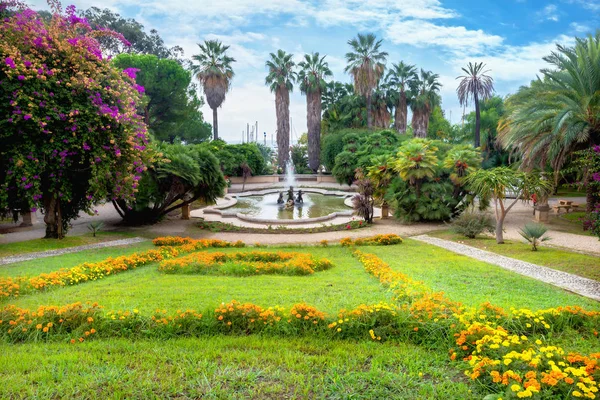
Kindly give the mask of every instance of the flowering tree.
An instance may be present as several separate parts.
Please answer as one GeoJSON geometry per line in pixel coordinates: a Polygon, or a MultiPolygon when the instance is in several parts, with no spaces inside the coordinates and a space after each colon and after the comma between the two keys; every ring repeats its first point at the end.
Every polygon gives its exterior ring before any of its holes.
{"type": "Polygon", "coordinates": [[[58,3],[51,2],[53,16],[47,23],[34,11],[27,9],[18,10],[0,22],[0,148],[0,209],[33,210],[41,206],[45,215],[46,238],[63,238],[71,220],[77,217],[80,211],[90,212],[93,203],[106,199],[131,199],[135,194],[138,181],[153,153],[147,150],[148,138],[145,124],[136,112],[136,105],[144,88],[135,84],[135,70],[118,71],[103,57],[97,37],[107,35],[123,39],[119,34],[104,30],[93,30],[85,19],[76,15],[74,6],[67,7],[65,14],[58,3]]]}

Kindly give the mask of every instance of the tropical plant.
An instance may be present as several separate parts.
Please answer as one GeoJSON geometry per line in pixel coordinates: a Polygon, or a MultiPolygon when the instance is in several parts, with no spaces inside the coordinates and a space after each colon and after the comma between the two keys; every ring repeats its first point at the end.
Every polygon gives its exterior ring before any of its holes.
{"type": "Polygon", "coordinates": [[[230,46],[223,45],[221,41],[217,40],[207,40],[203,43],[198,43],[200,53],[192,56],[192,61],[197,62],[191,65],[191,71],[201,83],[207,102],[213,112],[213,138],[218,140],[218,122],[217,109],[221,106],[225,99],[226,95],[230,88],[234,73],[232,65],[236,60],[226,54],[230,46]]]}
{"type": "Polygon", "coordinates": [[[265,81],[266,85],[270,87],[271,92],[275,93],[275,98],[277,126],[278,165],[285,171],[289,157],[290,118],[289,117],[289,95],[298,76],[294,70],[295,64],[293,60],[293,55],[280,49],[275,53],[270,53],[270,59],[266,63],[268,70],[268,74],[265,81]]]}
{"type": "Polygon", "coordinates": [[[527,223],[518,233],[532,245],[532,251],[536,251],[539,244],[545,241],[550,240],[550,237],[544,236],[547,232],[547,228],[542,224],[532,223],[527,223]]]}
{"type": "Polygon", "coordinates": [[[89,229],[92,233],[93,237],[96,237],[97,232],[98,232],[103,228],[104,224],[104,222],[102,221],[93,221],[88,224],[88,231],[89,229]]]}
{"type": "Polygon", "coordinates": [[[386,200],[385,196],[391,182],[394,177],[394,171],[392,166],[393,160],[387,155],[380,155],[372,158],[372,165],[367,168],[367,177],[372,183],[374,187],[373,197],[381,204],[382,210],[382,217],[387,218],[387,212],[389,205],[386,200]]]}
{"type": "Polygon", "coordinates": [[[439,75],[435,74],[430,71],[425,71],[421,68],[420,75],[413,81],[411,89],[414,95],[410,104],[412,112],[412,121],[411,123],[413,131],[415,137],[421,138],[425,138],[427,134],[430,115],[433,109],[439,102],[439,90],[441,86],[438,80],[439,75]]]}
{"type": "Polygon", "coordinates": [[[407,109],[410,97],[407,93],[417,77],[415,65],[406,64],[401,61],[400,63],[392,64],[392,67],[388,73],[386,79],[392,88],[397,92],[395,108],[394,123],[394,127],[398,133],[405,133],[407,128],[407,118],[408,116],[407,109]]]}
{"type": "Polygon", "coordinates": [[[398,150],[397,159],[394,165],[394,170],[399,174],[400,178],[416,188],[417,197],[420,197],[420,189],[421,183],[424,178],[431,178],[435,176],[438,165],[438,159],[436,155],[438,148],[430,141],[426,139],[415,139],[405,142],[398,150]]]}
{"type": "MultiPolygon", "coordinates": [[[[575,46],[571,47],[557,45],[557,50],[543,59],[552,66],[541,71],[542,77],[521,89],[507,100],[508,114],[499,133],[499,138],[506,148],[516,149],[521,153],[524,167],[544,167],[547,163],[556,171],[560,170],[570,155],[575,151],[600,145],[600,30],[594,36],[590,35],[586,38],[576,38],[575,46]]],[[[587,194],[587,212],[593,211],[593,201],[594,189],[591,183],[593,171],[585,171],[585,182],[587,194]]]]}
{"type": "Polygon", "coordinates": [[[78,17],[74,6],[68,6],[64,15],[58,2],[50,2],[53,13],[47,20],[31,9],[11,10],[8,15],[0,20],[0,98],[0,126],[0,209],[35,211],[39,207],[43,207],[47,238],[62,238],[73,220],[83,211],[91,212],[94,204],[107,198],[131,201],[136,193],[137,182],[146,165],[152,162],[153,153],[147,148],[149,139],[143,119],[137,113],[137,105],[145,88],[135,84],[135,71],[116,69],[102,54],[97,37],[107,35],[122,39],[121,35],[108,31],[94,31],[85,19],[78,17]]]}
{"type": "Polygon", "coordinates": [[[322,110],[322,94],[326,86],[325,78],[333,75],[324,57],[320,57],[318,53],[306,54],[304,60],[297,65],[300,69],[298,76],[301,91],[307,95],[307,116],[308,138],[308,157],[309,167],[316,173],[320,165],[321,118],[322,110]]]}
{"type": "Polygon", "coordinates": [[[462,186],[467,175],[473,172],[481,167],[481,153],[469,145],[459,145],[449,150],[443,163],[444,167],[451,171],[450,175],[450,179],[456,186],[462,186]]]}
{"type": "Polygon", "coordinates": [[[462,235],[468,238],[474,238],[478,235],[484,232],[494,233],[495,226],[493,218],[488,213],[470,211],[466,211],[454,219],[452,221],[451,227],[452,231],[462,235]]]}
{"type": "Polygon", "coordinates": [[[503,236],[503,225],[507,214],[518,201],[522,198],[529,199],[535,193],[539,198],[544,197],[551,193],[553,189],[553,184],[538,173],[528,173],[514,170],[507,167],[498,167],[486,170],[480,169],[471,174],[466,177],[465,182],[471,190],[483,200],[490,199],[494,202],[496,225],[495,234],[497,243],[504,243],[503,236]],[[507,195],[514,196],[514,200],[507,202],[507,195]]]}
{"type": "Polygon", "coordinates": [[[460,76],[456,78],[461,80],[457,89],[458,100],[461,106],[467,106],[472,99],[475,105],[475,115],[476,119],[475,124],[474,143],[474,147],[480,147],[480,101],[490,99],[494,91],[493,82],[493,78],[486,74],[490,70],[484,70],[485,66],[484,62],[478,63],[474,63],[469,62],[466,68],[462,68],[466,75],[460,76]]]}
{"type": "Polygon", "coordinates": [[[357,180],[354,182],[357,186],[358,194],[353,197],[352,201],[355,212],[368,223],[372,223],[374,215],[374,201],[375,187],[372,181],[365,176],[362,170],[358,169],[355,173],[357,180]]]}
{"type": "Polygon", "coordinates": [[[223,194],[226,183],[216,157],[200,145],[163,144],[157,144],[157,150],[162,155],[142,176],[139,182],[138,193],[135,201],[113,200],[113,205],[125,223],[136,225],[154,223],[173,211],[188,205],[199,199],[210,203],[223,194]]]}
{"type": "Polygon", "coordinates": [[[347,42],[353,50],[345,55],[348,64],[345,69],[345,72],[350,73],[354,81],[354,89],[357,94],[365,97],[367,108],[367,128],[372,128],[371,111],[372,92],[377,85],[384,72],[387,53],[380,50],[382,40],[376,41],[376,36],[370,33],[366,35],[360,34],[347,42]]]}
{"type": "Polygon", "coordinates": [[[263,153],[260,146],[255,143],[233,144],[228,144],[221,139],[202,143],[199,147],[209,151],[217,158],[221,169],[225,175],[243,177],[243,172],[241,166],[243,163],[247,163],[251,169],[253,174],[259,175],[265,172],[268,160],[268,152],[263,153]]]}
{"type": "Polygon", "coordinates": [[[390,110],[394,107],[390,93],[390,89],[388,85],[384,83],[380,83],[374,91],[372,95],[371,114],[373,127],[384,129],[390,128],[391,118],[391,114],[390,110]]]}

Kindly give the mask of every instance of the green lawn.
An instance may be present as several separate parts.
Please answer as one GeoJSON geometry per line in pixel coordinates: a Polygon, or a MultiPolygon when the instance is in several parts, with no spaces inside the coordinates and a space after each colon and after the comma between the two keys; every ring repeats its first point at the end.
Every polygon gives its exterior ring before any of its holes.
{"type": "Polygon", "coordinates": [[[479,237],[474,239],[470,239],[458,234],[447,231],[439,231],[429,234],[432,236],[438,237],[446,240],[459,241],[467,245],[475,247],[506,256],[578,275],[591,279],[600,281],[600,257],[591,255],[587,255],[549,247],[540,247],[535,252],[531,250],[531,245],[525,243],[506,240],[504,244],[497,244],[494,238],[488,237],[479,237]]]}
{"type": "MultiPolygon", "coordinates": [[[[151,313],[157,308],[166,309],[172,312],[180,308],[192,308],[198,310],[213,308],[223,302],[228,302],[234,299],[241,302],[251,302],[265,307],[278,305],[288,307],[296,303],[305,302],[329,313],[335,313],[343,308],[351,308],[363,303],[370,304],[388,300],[389,295],[376,280],[366,274],[362,265],[353,257],[348,249],[340,247],[317,248],[289,248],[281,247],[276,250],[308,252],[319,258],[327,258],[335,265],[332,269],[301,277],[272,275],[244,277],[195,275],[169,275],[158,272],[156,263],[100,280],[63,288],[55,288],[45,292],[28,295],[15,299],[5,300],[0,304],[9,302],[25,308],[36,308],[40,305],[59,305],[81,301],[97,302],[109,310],[139,309],[143,313],[151,313]]],[[[109,255],[115,255],[123,251],[118,249],[105,249],[103,257],[91,251],[34,261],[11,266],[6,276],[25,275],[54,270],[57,266],[70,267],[84,261],[100,260],[109,255]]],[[[149,242],[132,246],[128,252],[152,246],[149,242]]],[[[250,251],[255,249],[220,249],[217,251],[250,251]]]]}
{"type": "Polygon", "coordinates": [[[20,242],[0,244],[0,258],[24,253],[37,252],[91,244],[127,238],[136,236],[133,234],[122,232],[98,232],[96,237],[93,237],[91,233],[78,236],[67,236],[61,240],[37,239],[20,242]]]}
{"type": "Polygon", "coordinates": [[[467,305],[474,306],[486,301],[505,308],[515,307],[520,308],[542,309],[564,305],[580,305],[590,309],[600,309],[600,303],[570,293],[550,285],[510,272],[499,267],[482,262],[433,246],[408,239],[400,246],[362,248],[362,251],[375,254],[389,263],[393,269],[425,282],[433,290],[445,292],[449,298],[467,305]]]}
{"type": "Polygon", "coordinates": [[[36,343],[20,345],[0,345],[0,398],[139,398],[277,399],[292,398],[374,399],[455,399],[479,398],[483,396],[472,396],[464,375],[450,364],[445,353],[436,354],[409,344],[333,341],[314,338],[288,338],[284,340],[257,336],[243,337],[218,336],[164,341],[131,341],[123,339],[95,341],[74,345],[58,343],[36,343]]]}

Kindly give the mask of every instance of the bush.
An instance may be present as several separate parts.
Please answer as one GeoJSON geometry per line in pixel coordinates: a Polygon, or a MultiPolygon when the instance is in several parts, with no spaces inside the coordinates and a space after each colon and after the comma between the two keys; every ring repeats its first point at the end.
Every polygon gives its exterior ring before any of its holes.
{"type": "Polygon", "coordinates": [[[489,214],[477,212],[466,212],[452,220],[452,231],[462,235],[468,238],[474,238],[478,235],[484,232],[494,233],[495,224],[493,219],[489,214]]]}
{"type": "Polygon", "coordinates": [[[221,140],[215,140],[208,143],[203,143],[198,145],[208,150],[217,158],[222,171],[224,175],[243,177],[242,164],[247,163],[254,175],[261,175],[266,172],[268,161],[268,152],[263,150],[255,143],[235,144],[231,145],[221,140]]]}

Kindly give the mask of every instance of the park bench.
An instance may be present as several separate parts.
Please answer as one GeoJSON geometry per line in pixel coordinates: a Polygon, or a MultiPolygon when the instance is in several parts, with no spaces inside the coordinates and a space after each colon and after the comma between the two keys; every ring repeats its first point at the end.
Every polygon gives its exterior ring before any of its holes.
{"type": "Polygon", "coordinates": [[[565,200],[559,200],[559,204],[552,207],[555,211],[558,215],[559,214],[561,209],[563,209],[568,213],[572,210],[578,210],[579,208],[579,204],[574,204],[573,201],[565,200]]]}

